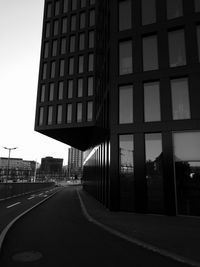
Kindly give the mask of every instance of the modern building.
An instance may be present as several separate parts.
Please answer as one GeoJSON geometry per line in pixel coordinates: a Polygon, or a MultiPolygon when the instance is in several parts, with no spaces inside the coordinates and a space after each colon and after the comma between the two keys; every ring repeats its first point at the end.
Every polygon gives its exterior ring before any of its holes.
{"type": "Polygon", "coordinates": [[[69,177],[73,177],[82,178],[83,159],[83,153],[82,151],[72,147],[68,149],[68,173],[69,177]]]}
{"type": "Polygon", "coordinates": [[[41,173],[45,173],[47,175],[52,175],[50,174],[54,175],[57,174],[62,173],[63,161],[63,159],[50,157],[46,157],[41,159],[40,171],[41,173]]]}
{"type": "Polygon", "coordinates": [[[44,21],[36,114],[35,130],[83,151],[87,151],[84,157],[84,189],[110,209],[131,211],[144,213],[200,215],[200,110],[199,106],[200,90],[200,0],[92,0],[73,1],[67,0],[45,0],[44,21]]]}

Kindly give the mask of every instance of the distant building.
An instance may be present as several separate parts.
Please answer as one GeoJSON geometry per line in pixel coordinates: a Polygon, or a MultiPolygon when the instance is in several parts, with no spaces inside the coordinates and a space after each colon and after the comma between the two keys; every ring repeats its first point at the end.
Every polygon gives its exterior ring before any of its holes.
{"type": "Polygon", "coordinates": [[[68,175],[71,176],[76,177],[74,176],[81,177],[82,175],[83,157],[83,152],[75,148],[71,147],[68,151],[68,175]]]}
{"type": "Polygon", "coordinates": [[[41,171],[47,174],[57,174],[62,172],[63,163],[63,159],[59,158],[47,157],[43,158],[41,160],[40,172],[41,171]]]}

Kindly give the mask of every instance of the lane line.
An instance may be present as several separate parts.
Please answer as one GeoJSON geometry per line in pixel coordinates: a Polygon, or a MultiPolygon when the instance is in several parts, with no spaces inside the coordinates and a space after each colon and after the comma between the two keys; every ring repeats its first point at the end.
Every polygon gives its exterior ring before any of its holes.
{"type": "Polygon", "coordinates": [[[102,228],[110,233],[123,239],[133,244],[146,249],[153,252],[165,257],[169,258],[180,263],[188,264],[189,266],[196,267],[200,267],[200,262],[195,261],[185,257],[179,255],[168,251],[164,249],[161,249],[155,246],[135,238],[129,236],[102,223],[93,218],[88,212],[80,194],[77,188],[76,191],[80,202],[80,204],[83,214],[88,221],[102,228]]]}
{"type": "Polygon", "coordinates": [[[36,197],[34,196],[32,196],[26,199],[30,200],[34,198],[36,197]]]}
{"type": "Polygon", "coordinates": [[[6,208],[10,208],[17,205],[21,203],[22,202],[17,202],[13,204],[6,207],[6,208]]]}

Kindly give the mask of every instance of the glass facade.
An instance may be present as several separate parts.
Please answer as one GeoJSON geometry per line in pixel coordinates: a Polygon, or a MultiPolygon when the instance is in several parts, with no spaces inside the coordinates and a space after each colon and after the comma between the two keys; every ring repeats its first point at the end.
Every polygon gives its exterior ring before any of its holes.
{"type": "Polygon", "coordinates": [[[194,0],[195,4],[195,10],[196,12],[200,12],[200,0],[194,0]]]}
{"type": "Polygon", "coordinates": [[[62,105],[58,105],[57,108],[57,124],[61,124],[62,122],[62,105]]]}
{"type": "Polygon", "coordinates": [[[84,50],[85,48],[85,34],[83,33],[82,32],[79,36],[79,50],[84,50]]]}
{"type": "Polygon", "coordinates": [[[156,22],[156,1],[154,0],[142,0],[142,25],[146,25],[151,24],[156,22]]]}
{"type": "Polygon", "coordinates": [[[63,94],[64,84],[62,80],[60,83],[59,81],[58,88],[58,100],[62,100],[63,98],[63,94]]]}
{"type": "Polygon", "coordinates": [[[200,25],[198,25],[197,28],[197,38],[198,52],[198,59],[200,63],[200,25]]]}
{"type": "Polygon", "coordinates": [[[119,3],[119,31],[121,31],[129,29],[132,27],[132,9],[131,0],[120,0],[119,3]]]}
{"type": "Polygon", "coordinates": [[[72,104],[67,104],[67,123],[71,123],[72,121],[72,104]]]}
{"type": "Polygon", "coordinates": [[[53,101],[54,97],[54,83],[50,83],[49,88],[49,101],[53,101]]]}
{"type": "Polygon", "coordinates": [[[183,15],[183,5],[182,0],[167,0],[167,18],[169,19],[173,19],[179,17],[183,15]]]}
{"type": "Polygon", "coordinates": [[[75,52],[75,42],[76,38],[75,40],[75,35],[71,35],[73,36],[70,36],[70,52],[75,52]]]}
{"type": "Polygon", "coordinates": [[[68,80],[67,94],[67,98],[69,99],[73,97],[73,80],[68,80]]]}
{"type": "Polygon", "coordinates": [[[53,114],[53,106],[48,106],[48,117],[47,124],[50,125],[52,124],[53,114]]]}
{"type": "Polygon", "coordinates": [[[119,74],[122,75],[129,74],[133,72],[132,52],[132,41],[124,41],[119,43],[119,74]]]}
{"type": "Polygon", "coordinates": [[[154,70],[158,69],[158,55],[157,40],[157,36],[155,35],[151,36],[148,36],[143,38],[143,70],[146,71],[154,70]]]}
{"type": "Polygon", "coordinates": [[[74,58],[69,58],[69,71],[68,69],[69,73],[68,71],[69,75],[73,75],[74,73],[74,58]]]}
{"type": "Polygon", "coordinates": [[[84,56],[79,56],[78,65],[78,73],[83,73],[84,69],[84,56]]]}
{"type": "Polygon", "coordinates": [[[94,54],[89,54],[88,63],[88,71],[93,71],[94,69],[94,54]]]}
{"type": "Polygon", "coordinates": [[[93,117],[93,103],[94,102],[90,101],[88,102],[87,103],[87,119],[88,123],[90,121],[92,121],[93,117]]]}
{"type": "Polygon", "coordinates": [[[42,85],[41,87],[40,98],[40,102],[44,102],[45,100],[45,85],[42,85]]]}
{"type": "Polygon", "coordinates": [[[126,86],[121,86],[119,89],[119,122],[120,124],[127,123],[133,123],[133,87],[132,85],[128,85],[126,86]]]}
{"type": "Polygon", "coordinates": [[[87,83],[88,87],[87,89],[88,95],[88,96],[92,96],[93,94],[94,79],[93,77],[88,77],[88,85],[87,83]]]}
{"type": "Polygon", "coordinates": [[[79,79],[78,80],[78,90],[77,95],[78,97],[82,97],[83,95],[83,79],[81,78],[79,79]]]}
{"type": "Polygon", "coordinates": [[[76,116],[76,121],[78,122],[82,122],[82,103],[77,103],[76,116]]]}
{"type": "Polygon", "coordinates": [[[44,107],[40,107],[39,112],[39,126],[43,125],[44,111],[44,107]]]}

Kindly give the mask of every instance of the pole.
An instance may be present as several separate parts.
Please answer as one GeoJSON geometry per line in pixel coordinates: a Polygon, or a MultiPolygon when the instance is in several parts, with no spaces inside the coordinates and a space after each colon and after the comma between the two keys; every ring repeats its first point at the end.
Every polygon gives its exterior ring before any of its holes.
{"type": "Polygon", "coordinates": [[[17,149],[17,147],[12,148],[2,147],[5,149],[9,150],[8,161],[7,166],[7,170],[6,183],[8,182],[9,173],[10,163],[10,158],[11,150],[17,149]]]}

